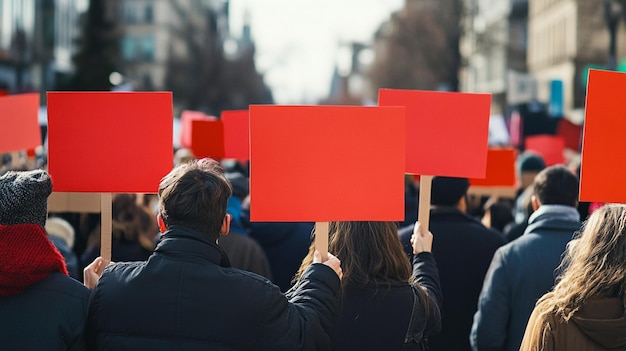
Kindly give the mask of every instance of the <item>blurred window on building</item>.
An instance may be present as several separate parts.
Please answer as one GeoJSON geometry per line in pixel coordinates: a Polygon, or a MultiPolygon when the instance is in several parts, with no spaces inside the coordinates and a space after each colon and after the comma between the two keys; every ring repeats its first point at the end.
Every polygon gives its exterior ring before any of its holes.
{"type": "Polygon", "coordinates": [[[152,77],[149,73],[144,73],[143,76],[143,88],[146,90],[154,90],[154,83],[152,77]]]}
{"type": "Polygon", "coordinates": [[[136,49],[137,44],[136,42],[136,38],[135,38],[131,36],[125,36],[122,40],[122,58],[127,61],[133,61],[136,57],[136,49]]]}
{"type": "Polygon", "coordinates": [[[124,4],[124,18],[126,22],[130,24],[137,23],[139,18],[138,17],[138,10],[135,2],[127,2],[125,3],[124,4]]]}
{"type": "Polygon", "coordinates": [[[144,18],[145,22],[149,24],[153,23],[154,19],[154,15],[153,8],[152,4],[146,4],[146,5],[144,9],[144,18]]]}
{"type": "Polygon", "coordinates": [[[153,36],[147,36],[143,38],[142,43],[142,58],[145,60],[149,61],[153,61],[154,59],[155,45],[155,41],[153,36]]]}

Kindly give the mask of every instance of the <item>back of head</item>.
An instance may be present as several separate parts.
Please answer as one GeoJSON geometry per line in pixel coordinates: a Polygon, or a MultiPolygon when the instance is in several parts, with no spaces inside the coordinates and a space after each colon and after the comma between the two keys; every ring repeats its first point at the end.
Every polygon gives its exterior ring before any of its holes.
{"type": "Polygon", "coordinates": [[[167,226],[178,225],[193,229],[207,234],[213,239],[217,239],[226,214],[227,202],[232,193],[231,185],[225,177],[219,163],[208,158],[179,165],[161,180],[159,188],[159,213],[167,226]]]}
{"type": "Polygon", "coordinates": [[[363,286],[375,280],[408,282],[411,275],[411,266],[399,240],[397,233],[397,226],[395,222],[358,221],[360,222],[331,222],[329,226],[329,251],[341,259],[343,272],[342,286],[363,286]]]}
{"type": "Polygon", "coordinates": [[[59,238],[71,249],[73,248],[75,239],[75,231],[71,224],[65,220],[61,218],[57,217],[50,217],[47,221],[45,225],[45,229],[48,235],[59,238]]]}
{"type": "Polygon", "coordinates": [[[569,169],[561,165],[557,165],[548,167],[539,173],[535,178],[533,185],[533,194],[539,201],[541,205],[563,205],[576,207],[578,202],[579,188],[579,184],[578,177],[572,173],[569,169]]]}
{"type": "Polygon", "coordinates": [[[532,185],[534,179],[537,174],[541,171],[546,168],[545,162],[542,157],[538,155],[531,152],[526,152],[520,156],[518,162],[518,176],[521,183],[521,187],[524,189],[532,185]]]}
{"type": "Polygon", "coordinates": [[[565,319],[569,319],[577,309],[591,299],[602,297],[614,297],[623,296],[626,291],[626,205],[606,205],[593,213],[585,224],[583,230],[569,244],[562,264],[564,271],[553,291],[540,301],[543,301],[542,308],[546,311],[555,311],[561,314],[565,319]]]}
{"type": "Polygon", "coordinates": [[[174,166],[177,166],[184,163],[192,162],[195,158],[195,156],[191,150],[187,148],[179,148],[174,154],[174,166]]]}
{"type": "Polygon", "coordinates": [[[469,186],[469,181],[467,178],[463,178],[441,177],[437,176],[432,179],[431,200],[431,205],[440,206],[455,206],[467,193],[469,186]]]}
{"type": "Polygon", "coordinates": [[[31,223],[45,227],[47,215],[47,199],[52,191],[52,183],[49,174],[42,170],[33,170],[35,171],[8,172],[0,178],[0,224],[6,224],[6,225],[31,223]]]}
{"type": "Polygon", "coordinates": [[[138,204],[136,194],[115,194],[112,200],[113,234],[114,238],[119,239],[124,239],[130,242],[137,242],[149,250],[153,249],[152,241],[158,232],[155,221],[150,212],[145,206],[138,204]]]}
{"type": "Polygon", "coordinates": [[[530,152],[526,152],[520,156],[518,163],[518,168],[520,173],[531,172],[539,172],[546,168],[545,162],[542,157],[536,154],[530,152]]]}

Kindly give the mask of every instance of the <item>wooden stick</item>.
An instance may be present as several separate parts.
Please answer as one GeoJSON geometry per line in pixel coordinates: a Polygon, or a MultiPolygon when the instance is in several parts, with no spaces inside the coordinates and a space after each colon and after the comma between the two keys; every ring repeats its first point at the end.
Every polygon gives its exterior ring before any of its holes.
{"type": "Polygon", "coordinates": [[[426,233],[429,229],[429,221],[431,202],[431,192],[432,182],[433,176],[421,175],[420,178],[420,189],[418,221],[420,222],[422,230],[426,233]]]}
{"type": "Polygon", "coordinates": [[[316,250],[320,253],[323,262],[328,259],[328,250],[329,228],[329,222],[316,222],[315,229],[315,246],[316,250]]]}
{"type": "Polygon", "coordinates": [[[472,195],[483,196],[483,195],[490,196],[497,196],[500,198],[508,198],[515,199],[517,190],[517,188],[513,186],[486,187],[475,186],[471,186],[468,190],[468,195],[472,195]]]}
{"type": "Polygon", "coordinates": [[[112,237],[112,193],[101,193],[101,240],[100,244],[101,250],[101,256],[105,261],[109,262],[111,259],[112,237]]]}
{"type": "Polygon", "coordinates": [[[11,152],[11,167],[15,169],[19,168],[21,165],[21,155],[19,151],[14,151],[16,152],[11,152]]]}

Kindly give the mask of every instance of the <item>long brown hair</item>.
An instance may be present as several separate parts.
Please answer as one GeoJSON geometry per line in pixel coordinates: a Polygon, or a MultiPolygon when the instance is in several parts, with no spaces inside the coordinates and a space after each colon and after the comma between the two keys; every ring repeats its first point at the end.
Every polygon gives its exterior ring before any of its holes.
{"type": "MultiPolygon", "coordinates": [[[[390,281],[409,282],[411,275],[411,266],[407,256],[404,252],[397,233],[397,226],[394,222],[358,221],[353,222],[329,222],[329,251],[340,259],[343,273],[342,284],[343,288],[351,286],[363,286],[375,280],[380,281],[390,281]]],[[[314,243],[312,243],[309,250],[300,267],[295,279],[299,279],[313,260],[313,254],[315,250],[314,243]]]]}
{"type": "MultiPolygon", "coordinates": [[[[590,216],[583,229],[568,245],[561,267],[563,270],[554,289],[542,297],[537,303],[536,310],[540,320],[548,314],[554,313],[567,322],[585,303],[594,298],[623,296],[626,291],[626,205],[605,205],[590,216]]],[[[545,336],[545,329],[532,334],[545,336]]],[[[536,327],[546,328],[546,325],[536,327]]]]}

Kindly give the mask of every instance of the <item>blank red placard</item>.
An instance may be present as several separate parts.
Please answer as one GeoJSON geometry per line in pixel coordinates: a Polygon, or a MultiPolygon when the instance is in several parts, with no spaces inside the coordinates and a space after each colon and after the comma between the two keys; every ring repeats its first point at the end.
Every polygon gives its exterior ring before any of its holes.
{"type": "Polygon", "coordinates": [[[241,161],[245,161],[249,159],[249,115],[248,110],[233,110],[231,111],[223,111],[221,115],[221,119],[223,123],[224,131],[224,157],[236,159],[241,161]]]}
{"type": "Polygon", "coordinates": [[[404,107],[286,106],[252,105],[250,111],[251,220],[256,221],[332,221],[365,220],[398,221],[404,218],[404,107]]]}
{"type": "Polygon", "coordinates": [[[563,137],[565,142],[565,147],[577,152],[580,150],[581,143],[582,137],[582,127],[573,123],[565,118],[561,118],[558,123],[557,130],[557,135],[563,137]]]}
{"type": "Polygon", "coordinates": [[[381,89],[379,93],[379,106],[406,106],[406,172],[414,174],[480,178],[485,176],[487,157],[489,121],[490,117],[491,95],[428,91],[381,89]]]}
{"type": "Polygon", "coordinates": [[[111,92],[49,92],[48,97],[48,129],[49,171],[53,181],[54,191],[73,192],[132,192],[157,193],[159,180],[171,170],[173,163],[172,134],[172,94],[168,92],[135,92],[131,93],[111,92]]]}
{"type": "Polygon", "coordinates": [[[214,159],[222,159],[224,156],[224,130],[222,121],[212,116],[205,115],[201,112],[191,111],[184,111],[181,117],[182,121],[182,126],[181,145],[192,150],[195,156],[198,158],[210,157],[214,159]]]}
{"type": "Polygon", "coordinates": [[[626,74],[622,73],[596,70],[589,70],[582,154],[580,201],[615,203],[626,203],[626,189],[623,185],[626,168],[626,139],[623,134],[626,129],[626,120],[624,116],[626,96],[626,74]]]}
{"type": "Polygon", "coordinates": [[[516,182],[515,165],[516,151],[513,149],[504,148],[498,149],[488,149],[486,176],[484,179],[470,178],[470,185],[475,186],[488,187],[492,187],[515,186],[516,182]]]}
{"type": "Polygon", "coordinates": [[[525,139],[525,149],[533,152],[541,156],[545,162],[546,166],[550,166],[558,164],[563,164],[565,161],[564,155],[565,141],[563,137],[550,135],[537,135],[533,136],[530,136],[525,139]]]}
{"type": "Polygon", "coordinates": [[[37,147],[42,144],[40,127],[38,122],[39,100],[39,93],[26,94],[0,97],[0,152],[7,152],[24,150],[37,147]]]}

